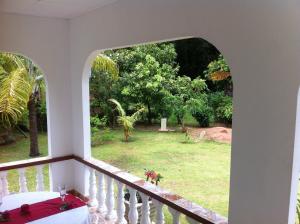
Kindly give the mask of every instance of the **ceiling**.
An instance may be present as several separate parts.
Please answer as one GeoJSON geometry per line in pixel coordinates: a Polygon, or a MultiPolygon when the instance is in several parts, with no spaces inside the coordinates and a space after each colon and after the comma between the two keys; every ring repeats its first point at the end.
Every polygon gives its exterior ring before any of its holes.
{"type": "Polygon", "coordinates": [[[40,16],[50,17],[67,18],[72,18],[98,8],[99,8],[118,0],[0,0],[0,12],[15,13],[20,14],[40,16]]]}

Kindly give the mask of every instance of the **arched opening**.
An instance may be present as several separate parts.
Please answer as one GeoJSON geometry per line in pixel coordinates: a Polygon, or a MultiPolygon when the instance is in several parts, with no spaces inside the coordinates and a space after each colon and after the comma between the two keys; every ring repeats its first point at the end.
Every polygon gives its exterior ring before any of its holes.
{"type": "MultiPolygon", "coordinates": [[[[90,111],[84,108],[84,118],[91,117],[90,122],[84,121],[85,145],[92,151],[85,154],[103,161],[141,177],[152,171],[159,173],[164,177],[159,184],[163,187],[175,192],[205,207],[213,210],[227,217],[228,212],[232,109],[233,86],[229,67],[221,52],[208,42],[202,39],[193,38],[168,42],[146,44],[124,48],[95,52],[89,57],[83,80],[83,95],[84,99],[90,98],[89,105],[90,111]],[[107,65],[104,69],[94,64],[102,65],[100,53],[116,63],[119,69],[119,77],[115,79],[107,69],[107,65]],[[130,119],[134,120],[135,128],[123,128],[130,119]],[[120,111],[124,111],[124,116],[121,116],[120,111]]],[[[83,100],[85,108],[88,100],[83,100]]]]}
{"type": "Polygon", "coordinates": [[[299,196],[300,190],[300,186],[299,182],[300,176],[300,128],[300,89],[298,90],[298,94],[297,101],[298,99],[297,106],[297,112],[295,130],[295,134],[294,153],[293,170],[293,174],[291,184],[290,210],[290,215],[289,219],[291,223],[293,223],[295,219],[297,224],[300,223],[300,194],[299,196]]]}
{"type": "MultiPolygon", "coordinates": [[[[46,81],[42,69],[34,62],[29,58],[21,54],[5,52],[0,52],[0,141],[0,162],[3,163],[43,156],[48,156],[47,123],[47,110],[46,81]]],[[[8,175],[8,179],[10,183],[10,192],[17,192],[19,187],[17,181],[11,181],[19,177],[16,171],[9,171],[8,175]]],[[[35,189],[35,178],[36,172],[34,168],[28,168],[26,172],[28,179],[28,186],[29,190],[35,189]]],[[[49,188],[49,183],[48,166],[44,173],[46,187],[49,188]]]]}

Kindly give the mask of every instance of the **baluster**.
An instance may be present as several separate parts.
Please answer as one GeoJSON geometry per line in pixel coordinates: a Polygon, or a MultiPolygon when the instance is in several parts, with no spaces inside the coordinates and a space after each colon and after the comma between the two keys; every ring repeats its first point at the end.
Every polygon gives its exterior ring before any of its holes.
{"type": "Polygon", "coordinates": [[[91,168],[89,168],[89,174],[90,172],[89,179],[89,200],[88,204],[91,206],[97,206],[97,200],[96,198],[97,194],[96,179],[95,174],[95,170],[91,168]]]}
{"type": "Polygon", "coordinates": [[[44,165],[39,165],[37,166],[36,167],[36,172],[37,170],[36,179],[36,191],[43,191],[45,190],[44,183],[43,169],[44,165]]]}
{"type": "Polygon", "coordinates": [[[186,217],[186,218],[188,222],[188,223],[193,224],[201,224],[199,222],[189,217],[186,217]]]}
{"type": "Polygon", "coordinates": [[[179,217],[180,217],[180,213],[176,210],[172,209],[173,208],[168,207],[168,209],[171,214],[173,218],[173,219],[172,223],[175,224],[180,224],[179,217]]]}
{"type": "Polygon", "coordinates": [[[129,210],[128,219],[130,224],[137,224],[138,218],[137,203],[137,199],[136,195],[137,191],[135,189],[128,187],[128,188],[130,195],[129,206],[129,210]]]}
{"type": "Polygon", "coordinates": [[[19,178],[19,192],[21,192],[19,193],[28,192],[27,183],[26,174],[25,176],[26,171],[26,168],[20,168],[19,170],[18,168],[19,178]]]}
{"type": "Polygon", "coordinates": [[[125,214],[124,196],[123,186],[124,186],[122,182],[116,181],[118,190],[117,201],[117,219],[116,223],[119,224],[126,224],[127,222],[124,216],[125,214]]]}
{"type": "Polygon", "coordinates": [[[142,199],[142,209],[141,224],[151,224],[150,215],[149,197],[149,196],[145,194],[139,192],[140,195],[142,199]]]}
{"type": "Polygon", "coordinates": [[[113,183],[113,179],[111,177],[107,176],[106,177],[106,204],[107,212],[105,217],[107,220],[111,220],[115,218],[114,209],[114,194],[113,183]]]}
{"type": "Polygon", "coordinates": [[[9,187],[7,177],[7,173],[6,171],[2,171],[1,173],[0,171],[0,182],[1,186],[0,189],[1,189],[0,193],[2,197],[5,196],[9,194],[9,187]]]}
{"type": "Polygon", "coordinates": [[[164,220],[163,208],[163,204],[160,202],[154,199],[152,199],[153,205],[155,206],[156,210],[156,222],[154,223],[159,224],[163,224],[165,223],[164,220]]]}
{"type": "Polygon", "coordinates": [[[105,201],[105,197],[104,180],[104,174],[103,174],[99,172],[97,172],[98,180],[98,189],[97,193],[98,207],[98,211],[102,214],[104,214],[106,211],[105,201]]]}

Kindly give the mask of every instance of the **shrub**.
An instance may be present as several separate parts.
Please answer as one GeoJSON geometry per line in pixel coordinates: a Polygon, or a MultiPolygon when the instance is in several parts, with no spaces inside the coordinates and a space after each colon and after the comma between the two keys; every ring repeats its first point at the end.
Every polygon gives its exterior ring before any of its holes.
{"type": "Polygon", "coordinates": [[[225,95],[224,92],[214,92],[216,93],[211,93],[209,96],[209,103],[211,106],[213,110],[214,118],[215,116],[215,121],[220,122],[228,123],[232,123],[232,112],[233,108],[232,101],[232,97],[225,95]]]}
{"type": "Polygon", "coordinates": [[[213,113],[212,109],[209,105],[208,103],[208,99],[207,94],[205,94],[203,93],[196,98],[194,99],[190,99],[188,103],[189,109],[189,111],[191,114],[197,121],[201,127],[208,127],[213,120],[213,113]]]}
{"type": "Polygon", "coordinates": [[[210,124],[213,120],[213,113],[212,108],[207,105],[203,105],[202,107],[198,108],[198,110],[194,110],[192,114],[192,115],[197,121],[201,127],[209,127],[210,124]]]}
{"type": "Polygon", "coordinates": [[[91,142],[92,147],[94,147],[106,143],[104,142],[112,141],[114,139],[114,135],[113,134],[109,128],[106,128],[102,130],[97,129],[97,132],[92,133],[91,142]]]}

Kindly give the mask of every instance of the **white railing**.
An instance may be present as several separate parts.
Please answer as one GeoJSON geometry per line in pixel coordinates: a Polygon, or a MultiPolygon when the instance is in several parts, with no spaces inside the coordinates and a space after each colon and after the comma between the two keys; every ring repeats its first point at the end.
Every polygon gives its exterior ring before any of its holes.
{"type": "Polygon", "coordinates": [[[48,164],[72,159],[84,165],[89,174],[89,188],[88,193],[89,205],[97,211],[97,216],[106,219],[108,223],[125,224],[153,224],[151,223],[162,224],[166,223],[164,212],[169,212],[173,224],[180,224],[180,216],[185,216],[188,223],[195,224],[195,223],[212,224],[228,224],[227,219],[213,212],[187,200],[179,196],[147,182],[139,178],[110,165],[98,160],[86,160],[73,155],[55,158],[41,158],[3,164],[0,165],[0,197],[10,194],[7,173],[10,170],[17,170],[19,177],[19,192],[28,192],[26,173],[27,167],[35,167],[35,174],[36,191],[45,191],[44,175],[43,173],[45,164],[48,164]]]}

